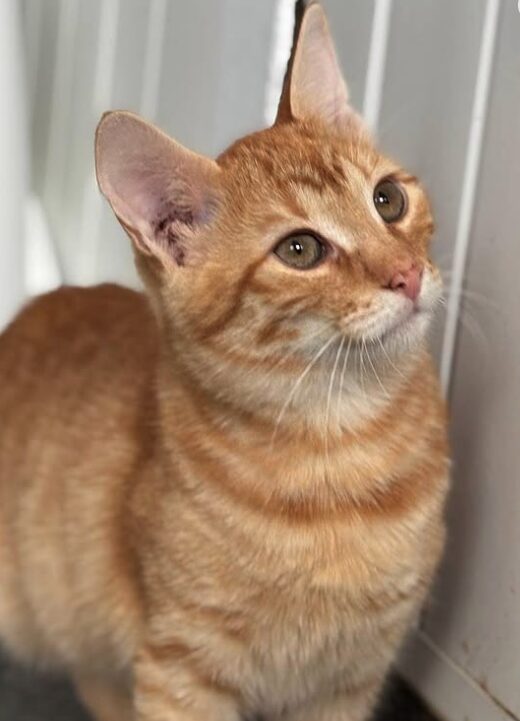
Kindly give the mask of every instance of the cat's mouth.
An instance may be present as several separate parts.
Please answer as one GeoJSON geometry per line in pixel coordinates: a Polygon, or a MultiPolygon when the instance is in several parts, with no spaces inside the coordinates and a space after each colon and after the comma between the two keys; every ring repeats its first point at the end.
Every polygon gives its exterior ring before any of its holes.
{"type": "Polygon", "coordinates": [[[374,335],[379,342],[403,340],[409,342],[415,337],[423,336],[427,330],[433,317],[435,309],[441,297],[442,287],[431,279],[427,278],[422,290],[416,299],[403,299],[398,307],[394,307],[381,314],[379,334],[377,330],[377,321],[374,335]]]}
{"type": "Polygon", "coordinates": [[[399,317],[387,328],[382,333],[379,337],[379,340],[384,341],[395,338],[398,334],[411,329],[414,323],[426,318],[427,315],[429,315],[429,311],[414,304],[406,314],[399,317]]]}
{"type": "Polygon", "coordinates": [[[408,335],[415,327],[424,324],[431,314],[431,309],[425,305],[419,303],[405,302],[398,307],[391,308],[384,306],[371,314],[363,320],[358,319],[354,322],[347,323],[345,329],[348,335],[352,337],[354,341],[362,342],[381,342],[391,339],[398,339],[399,334],[408,335]]]}
{"type": "Polygon", "coordinates": [[[426,271],[422,279],[422,286],[419,293],[413,297],[409,297],[405,294],[390,292],[385,289],[379,291],[371,298],[369,306],[350,314],[341,321],[340,326],[347,336],[360,343],[371,342],[380,343],[388,341],[397,346],[403,345],[412,348],[415,340],[420,340],[427,331],[434,313],[442,294],[442,285],[431,273],[426,271]]]}

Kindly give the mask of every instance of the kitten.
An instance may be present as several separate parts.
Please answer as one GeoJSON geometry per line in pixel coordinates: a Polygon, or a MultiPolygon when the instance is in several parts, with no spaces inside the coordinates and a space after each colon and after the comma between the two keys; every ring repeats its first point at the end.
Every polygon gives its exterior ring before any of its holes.
{"type": "Polygon", "coordinates": [[[64,288],[33,301],[0,338],[0,620],[0,639],[18,659],[71,674],[84,701],[98,721],[228,721],[258,716],[273,721],[365,721],[370,715],[387,670],[428,589],[444,543],[443,506],[449,481],[445,410],[424,340],[441,287],[440,274],[427,255],[433,225],[427,200],[417,180],[379,152],[351,107],[322,10],[315,2],[306,9],[274,127],[241,139],[214,161],[191,152],[127,111],[105,114],[97,130],[96,156],[99,185],[131,240],[149,297],[110,284],[88,289],[64,288]]]}

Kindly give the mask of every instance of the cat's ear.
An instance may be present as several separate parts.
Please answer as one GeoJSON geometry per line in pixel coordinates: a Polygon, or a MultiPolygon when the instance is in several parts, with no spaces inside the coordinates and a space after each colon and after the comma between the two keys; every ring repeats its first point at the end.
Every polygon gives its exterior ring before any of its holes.
{"type": "Polygon", "coordinates": [[[278,109],[276,123],[313,118],[319,118],[339,130],[351,128],[362,129],[363,121],[349,104],[349,96],[347,86],[342,74],[324,11],[317,2],[311,2],[304,11],[293,47],[278,109]]]}
{"type": "Polygon", "coordinates": [[[189,151],[155,127],[130,112],[118,111],[105,114],[99,123],[96,134],[96,170],[99,187],[109,202],[116,216],[132,239],[137,250],[144,254],[156,257],[165,265],[184,265],[190,252],[190,241],[199,228],[210,221],[217,202],[220,169],[214,161],[189,151]]]}

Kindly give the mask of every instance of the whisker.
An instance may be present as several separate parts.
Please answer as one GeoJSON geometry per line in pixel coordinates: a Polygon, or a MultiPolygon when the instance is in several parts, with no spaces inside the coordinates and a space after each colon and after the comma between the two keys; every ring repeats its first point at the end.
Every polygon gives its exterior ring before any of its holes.
{"type": "Polygon", "coordinates": [[[401,376],[401,378],[405,379],[406,378],[402,371],[397,367],[386,350],[384,346],[384,344],[380,337],[378,335],[377,339],[382,350],[391,367],[401,376]]]}
{"type": "Polygon", "coordinates": [[[341,334],[338,332],[331,336],[327,342],[322,346],[308,364],[294,383],[288,396],[282,407],[275,424],[270,446],[272,449],[279,426],[289,405],[306,377],[312,368],[323,355],[330,346],[337,338],[341,334]]]}
{"type": "MultiPolygon", "coordinates": [[[[274,371],[277,368],[292,355],[294,356],[294,348],[289,348],[286,353],[282,354],[269,370],[270,373],[274,371]]],[[[324,328],[319,328],[313,333],[305,336],[305,340],[308,341],[314,340],[318,338],[324,334],[324,328]]]]}
{"type": "Polygon", "coordinates": [[[503,312],[503,310],[497,302],[481,291],[474,290],[467,287],[462,287],[456,292],[449,283],[452,277],[452,271],[448,271],[442,274],[448,284],[443,295],[448,298],[457,295],[462,299],[481,303],[498,312],[503,312]]]}
{"type": "Polygon", "coordinates": [[[337,419],[338,426],[341,426],[340,417],[340,408],[342,396],[343,386],[345,377],[346,369],[352,343],[352,335],[349,340],[343,361],[342,369],[340,378],[339,393],[338,391],[336,411],[337,419]]]}
{"type": "MultiPolygon", "coordinates": [[[[479,310],[482,309],[489,310],[502,315],[504,312],[498,303],[485,295],[463,289],[458,293],[459,299],[465,304],[473,303],[479,310]]],[[[446,295],[450,297],[455,294],[451,292],[446,295]]]]}
{"type": "Polygon", "coordinates": [[[360,371],[360,373],[362,390],[364,394],[366,400],[367,400],[367,396],[365,382],[366,370],[363,357],[365,348],[365,340],[363,336],[361,346],[359,346],[360,371]]]}
{"type": "MultiPolygon", "coordinates": [[[[272,355],[277,351],[271,351],[271,353],[267,352],[254,356],[244,354],[244,358],[251,362],[256,360],[256,365],[250,365],[247,371],[251,372],[260,367],[264,373],[266,369],[262,364],[272,355]]],[[[242,351],[248,347],[248,341],[252,346],[255,340],[254,336],[249,338],[239,338],[238,341],[228,347],[224,346],[219,350],[229,353],[234,353],[242,351]]],[[[272,373],[291,357],[294,353],[294,347],[277,352],[281,353],[268,370],[269,373],[272,373]]],[[[220,375],[229,371],[229,364],[235,365],[234,359],[227,359],[219,356],[221,365],[214,370],[211,377],[215,378],[220,375]]],[[[305,341],[311,341],[324,335],[324,328],[319,328],[313,333],[305,336],[305,341]]]]}
{"type": "Polygon", "coordinates": [[[328,389],[326,409],[325,434],[326,432],[325,441],[325,454],[328,459],[328,456],[329,418],[330,412],[330,408],[332,396],[332,392],[337,368],[339,361],[340,356],[345,342],[345,336],[343,335],[339,346],[336,355],[333,367],[331,374],[331,377],[328,389]]]}
{"type": "Polygon", "coordinates": [[[486,362],[488,362],[490,354],[490,350],[489,343],[477,319],[474,318],[466,307],[459,315],[459,320],[462,326],[466,328],[475,341],[480,344],[486,358],[486,362]]]}
{"type": "MultiPolygon", "coordinates": [[[[483,332],[477,319],[472,316],[468,308],[464,307],[458,317],[459,322],[469,333],[472,338],[477,342],[478,342],[483,349],[486,357],[486,362],[489,362],[490,349],[488,340],[483,332]]],[[[445,307],[447,303],[446,299],[442,299],[438,302],[445,307]]]]}
{"type": "Polygon", "coordinates": [[[390,398],[387,390],[384,386],[381,380],[373,362],[370,353],[368,346],[365,344],[365,340],[363,337],[363,344],[367,353],[367,358],[369,362],[378,383],[387,399],[390,398]]]}

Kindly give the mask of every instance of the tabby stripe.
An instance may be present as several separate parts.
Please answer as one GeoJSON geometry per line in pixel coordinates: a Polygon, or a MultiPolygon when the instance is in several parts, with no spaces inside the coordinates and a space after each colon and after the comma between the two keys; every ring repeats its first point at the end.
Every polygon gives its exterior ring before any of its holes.
{"type": "Polygon", "coordinates": [[[148,646],[147,651],[149,656],[153,661],[158,662],[162,665],[171,663],[179,666],[188,671],[193,678],[195,687],[203,688],[212,692],[239,698],[241,694],[240,690],[232,684],[217,677],[206,669],[202,667],[200,660],[194,655],[195,650],[182,641],[176,639],[160,645],[148,646]]]}
{"type": "Polygon", "coordinates": [[[242,304],[244,292],[259,265],[264,261],[264,256],[262,256],[247,266],[235,286],[231,301],[220,317],[205,327],[200,334],[200,339],[204,340],[222,331],[229,323],[237,313],[242,304]]]}

